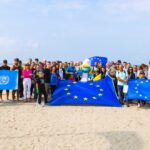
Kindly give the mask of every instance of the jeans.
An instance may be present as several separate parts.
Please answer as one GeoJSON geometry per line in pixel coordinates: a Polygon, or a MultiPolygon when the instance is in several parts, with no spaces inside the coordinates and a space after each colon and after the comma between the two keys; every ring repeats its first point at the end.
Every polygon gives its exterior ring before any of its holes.
{"type": "Polygon", "coordinates": [[[124,99],[123,86],[117,85],[118,93],[119,100],[122,105],[124,103],[124,99]]]}

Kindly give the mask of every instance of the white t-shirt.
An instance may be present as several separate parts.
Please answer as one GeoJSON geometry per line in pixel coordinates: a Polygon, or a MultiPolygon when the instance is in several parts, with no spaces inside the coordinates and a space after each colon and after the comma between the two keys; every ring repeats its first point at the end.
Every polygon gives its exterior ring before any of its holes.
{"type": "Polygon", "coordinates": [[[61,69],[59,69],[59,75],[61,79],[62,81],[64,77],[63,76],[63,70],[61,69]]]}
{"type": "MultiPolygon", "coordinates": [[[[123,72],[117,71],[116,74],[117,79],[118,77],[123,80],[125,80],[128,76],[128,75],[127,71],[121,71],[123,72]]],[[[119,81],[118,80],[117,85],[123,86],[127,84],[126,83],[119,81]]]]}

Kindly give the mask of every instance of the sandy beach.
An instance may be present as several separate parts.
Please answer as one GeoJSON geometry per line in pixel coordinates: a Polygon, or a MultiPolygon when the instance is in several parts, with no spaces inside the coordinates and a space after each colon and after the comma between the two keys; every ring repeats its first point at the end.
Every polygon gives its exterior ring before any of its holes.
{"type": "Polygon", "coordinates": [[[5,101],[0,103],[0,150],[149,150],[150,148],[150,106],[138,109],[136,105],[128,108],[95,107],[88,106],[84,107],[78,106],[70,106],[52,107],[48,106],[44,107],[38,106],[34,103],[27,103],[19,102],[5,101]]]}

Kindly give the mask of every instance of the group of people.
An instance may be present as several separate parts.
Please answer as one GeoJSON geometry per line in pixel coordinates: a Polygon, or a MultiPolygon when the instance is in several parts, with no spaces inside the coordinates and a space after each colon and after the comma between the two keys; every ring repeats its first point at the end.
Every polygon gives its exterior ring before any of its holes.
{"type": "MultiPolygon", "coordinates": [[[[113,79],[116,91],[117,94],[120,101],[122,105],[127,104],[125,105],[129,107],[129,102],[135,101],[137,100],[127,100],[127,94],[128,93],[124,92],[124,88],[127,87],[128,83],[128,81],[132,79],[132,80],[139,79],[150,79],[150,65],[142,64],[138,66],[137,65],[133,66],[129,63],[125,62],[121,62],[119,59],[119,61],[115,63],[113,62],[108,63],[107,66],[107,72],[111,77],[113,79]]],[[[147,103],[143,100],[138,100],[137,102],[139,108],[147,103]]]]}
{"type": "MultiPolygon", "coordinates": [[[[53,62],[45,60],[41,61],[38,59],[34,59],[36,60],[29,59],[27,63],[22,65],[22,61],[17,58],[13,60],[15,61],[11,67],[8,64],[7,60],[4,60],[2,66],[0,66],[0,70],[13,70],[18,71],[18,89],[12,91],[12,101],[16,100],[31,101],[33,98],[39,104],[41,104],[42,98],[42,94],[44,97],[44,105],[46,104],[51,97],[55,90],[57,86],[59,80],[61,80],[80,81],[82,77],[82,72],[81,67],[83,63],[81,62],[69,62],[53,61],[53,62]]],[[[133,66],[129,63],[125,62],[121,62],[121,60],[116,61],[118,62],[108,62],[106,66],[102,66],[104,65],[100,62],[94,64],[96,65],[92,68],[91,74],[89,80],[100,80],[106,76],[107,74],[111,77],[113,81],[115,86],[116,92],[121,103],[122,104],[127,104],[128,107],[130,105],[129,104],[126,100],[126,95],[123,91],[124,86],[128,84],[129,79],[134,79],[141,78],[150,79],[150,74],[149,69],[150,69],[148,65],[143,64],[139,66],[133,66]]],[[[6,92],[6,98],[9,99],[10,97],[10,93],[8,89],[6,92]]],[[[145,102],[143,101],[138,101],[138,107],[145,104],[145,102]]],[[[2,94],[3,90],[0,90],[0,97],[1,101],[3,99],[2,94]]]]}

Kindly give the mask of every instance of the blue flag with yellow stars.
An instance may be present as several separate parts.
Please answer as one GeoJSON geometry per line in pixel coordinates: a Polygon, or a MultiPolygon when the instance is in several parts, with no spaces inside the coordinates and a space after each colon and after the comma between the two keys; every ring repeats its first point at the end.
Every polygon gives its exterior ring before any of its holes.
{"type": "Polygon", "coordinates": [[[108,76],[106,78],[98,81],[90,81],[85,83],[83,82],[75,82],[69,81],[63,80],[65,81],[60,81],[56,90],[53,95],[51,100],[50,100],[49,104],[54,106],[65,105],[97,105],[108,106],[121,107],[121,105],[117,97],[114,87],[112,79],[108,76]]]}
{"type": "Polygon", "coordinates": [[[128,84],[129,85],[128,92],[127,96],[128,100],[141,100],[150,101],[150,80],[142,79],[138,79],[136,80],[130,80],[128,84]]]}
{"type": "Polygon", "coordinates": [[[102,63],[102,64],[105,68],[108,61],[109,60],[105,57],[95,56],[90,58],[89,57],[90,63],[90,64],[93,68],[95,65],[95,63],[102,63]]]}

